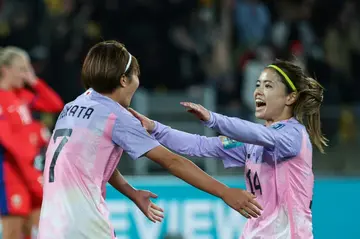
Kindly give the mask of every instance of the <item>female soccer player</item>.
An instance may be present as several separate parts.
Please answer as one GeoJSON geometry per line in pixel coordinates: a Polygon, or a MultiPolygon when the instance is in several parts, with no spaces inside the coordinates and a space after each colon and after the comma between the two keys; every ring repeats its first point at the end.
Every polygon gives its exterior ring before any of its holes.
{"type": "Polygon", "coordinates": [[[7,47],[0,50],[0,155],[0,212],[3,229],[3,238],[6,239],[22,238],[23,233],[26,239],[30,237],[32,227],[35,233],[38,226],[42,196],[42,172],[34,168],[34,161],[41,148],[45,145],[49,137],[46,137],[46,127],[32,118],[31,110],[35,110],[49,112],[57,112],[61,111],[63,104],[59,96],[49,87],[42,81],[36,77],[32,68],[28,54],[24,50],[14,47],[7,47]],[[31,90],[23,88],[27,85],[31,90]]]}
{"type": "Polygon", "coordinates": [[[254,94],[256,117],[266,121],[265,126],[253,123],[237,118],[227,117],[207,110],[200,105],[187,102],[180,103],[190,112],[197,116],[206,126],[214,129],[226,136],[214,137],[207,137],[181,132],[151,120],[131,109],[130,110],[141,122],[144,127],[163,145],[179,153],[201,157],[213,157],[222,159],[225,167],[245,167],[245,178],[248,191],[255,195],[264,209],[261,216],[255,219],[248,220],[243,231],[242,238],[246,239],[257,238],[289,238],[293,239],[313,238],[312,229],[312,217],[311,208],[314,180],[312,169],[312,148],[311,141],[322,153],[327,141],[322,135],[320,125],[320,108],[323,97],[323,89],[317,81],[305,75],[301,68],[289,62],[277,61],[264,69],[257,82],[254,94]]]}
{"type": "MultiPolygon", "coordinates": [[[[65,106],[57,121],[46,155],[46,160],[44,174],[44,198],[42,206],[38,239],[42,239],[115,238],[105,201],[105,185],[111,178],[111,184],[119,191],[133,199],[132,195],[136,195],[136,190],[130,187],[115,169],[124,149],[134,160],[144,155],[167,169],[176,176],[200,189],[223,199],[227,204],[247,217],[257,217],[260,213],[261,206],[255,201],[253,195],[240,189],[230,189],[206,174],[190,161],[171,152],[162,146],[148,134],[137,119],[129,113],[127,109],[135,92],[139,85],[139,66],[135,57],[130,54],[123,45],[115,41],[105,41],[94,46],[89,52],[84,62],[82,70],[82,80],[88,90],[76,99],[65,106]]],[[[156,208],[144,208],[145,215],[152,214],[154,218],[158,218],[160,213],[156,208]]]]}

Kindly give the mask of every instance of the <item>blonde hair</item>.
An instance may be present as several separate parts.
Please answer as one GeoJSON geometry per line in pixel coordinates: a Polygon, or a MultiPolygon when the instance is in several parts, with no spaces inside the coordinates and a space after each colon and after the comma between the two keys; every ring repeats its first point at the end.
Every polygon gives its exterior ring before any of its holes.
{"type": "Polygon", "coordinates": [[[0,48],[0,68],[4,66],[11,66],[13,62],[16,57],[24,57],[28,59],[29,59],[29,57],[28,53],[24,50],[20,48],[13,46],[8,46],[4,48],[0,48]]]}

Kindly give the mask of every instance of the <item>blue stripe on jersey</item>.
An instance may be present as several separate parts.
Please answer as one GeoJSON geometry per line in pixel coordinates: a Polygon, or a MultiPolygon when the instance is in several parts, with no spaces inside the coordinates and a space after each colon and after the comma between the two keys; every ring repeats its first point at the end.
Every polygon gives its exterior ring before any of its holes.
{"type": "Polygon", "coordinates": [[[3,167],[5,151],[3,147],[0,144],[0,215],[7,215],[8,213],[7,201],[5,185],[4,178],[5,177],[4,172],[4,167],[3,167]]]}

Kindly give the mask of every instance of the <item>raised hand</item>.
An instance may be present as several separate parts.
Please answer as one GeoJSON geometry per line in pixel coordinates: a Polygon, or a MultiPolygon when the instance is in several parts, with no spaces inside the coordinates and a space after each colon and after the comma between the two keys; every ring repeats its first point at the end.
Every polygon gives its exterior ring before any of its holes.
{"type": "Polygon", "coordinates": [[[142,126],[150,133],[154,130],[155,126],[155,125],[154,121],[150,119],[143,115],[131,108],[128,108],[128,111],[141,122],[142,126]]]}
{"type": "Polygon", "coordinates": [[[261,206],[255,199],[256,197],[252,194],[244,190],[239,189],[235,188],[228,188],[224,193],[222,197],[223,201],[228,205],[237,211],[246,218],[257,218],[261,214],[260,210],[263,210],[261,206]]]}
{"type": "Polygon", "coordinates": [[[193,114],[199,119],[203,121],[207,121],[210,120],[210,112],[205,108],[202,105],[193,103],[191,102],[180,102],[180,104],[184,106],[188,112],[193,114]]]}
{"type": "Polygon", "coordinates": [[[163,209],[158,206],[152,202],[151,202],[150,198],[157,198],[157,195],[154,194],[149,191],[139,190],[138,190],[136,195],[134,199],[134,202],[147,218],[151,221],[155,223],[157,222],[161,222],[164,216],[163,215],[163,209]]]}

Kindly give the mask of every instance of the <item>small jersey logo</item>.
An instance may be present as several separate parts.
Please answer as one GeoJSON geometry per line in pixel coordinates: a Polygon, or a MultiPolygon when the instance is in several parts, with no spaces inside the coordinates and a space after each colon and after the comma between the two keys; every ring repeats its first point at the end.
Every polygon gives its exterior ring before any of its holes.
{"type": "Polygon", "coordinates": [[[85,95],[90,95],[92,93],[92,89],[88,89],[85,93],[85,95]]]}
{"type": "Polygon", "coordinates": [[[22,201],[22,197],[18,194],[14,194],[11,198],[11,203],[13,207],[18,209],[19,208],[21,207],[22,201]]]}
{"type": "Polygon", "coordinates": [[[271,127],[276,130],[278,130],[286,126],[284,125],[286,124],[278,123],[271,126],[271,127]]]}
{"type": "Polygon", "coordinates": [[[242,146],[243,144],[243,143],[229,138],[224,136],[220,136],[220,139],[222,143],[224,149],[230,149],[242,146]]]}
{"type": "MultiPolygon", "coordinates": [[[[16,109],[15,109],[19,115],[24,125],[30,124],[32,121],[32,117],[30,112],[26,105],[21,105],[16,109]]],[[[10,110],[9,108],[9,112],[11,112],[10,110]]]]}

